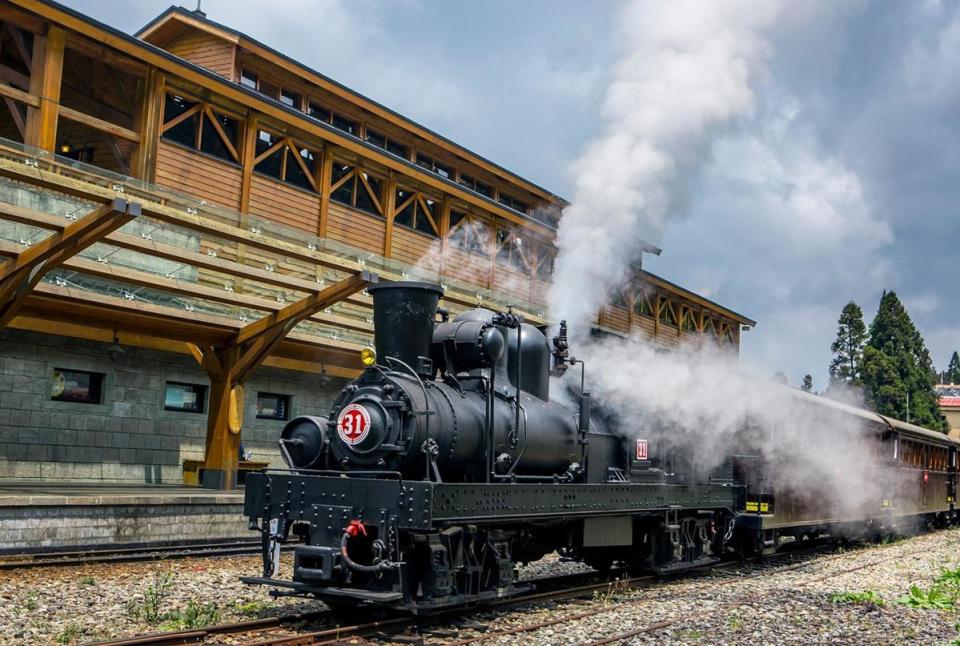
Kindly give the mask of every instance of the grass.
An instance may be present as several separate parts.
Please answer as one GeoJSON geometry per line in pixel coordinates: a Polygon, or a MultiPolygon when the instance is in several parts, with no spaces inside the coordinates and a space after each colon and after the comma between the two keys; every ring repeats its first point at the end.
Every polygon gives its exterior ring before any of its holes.
{"type": "Polygon", "coordinates": [[[953,610],[956,597],[956,589],[952,594],[941,585],[935,584],[929,590],[924,590],[916,585],[910,587],[908,595],[901,597],[898,601],[900,604],[915,608],[926,609],[953,610]]]}
{"type": "Polygon", "coordinates": [[[71,644],[79,640],[82,634],[81,628],[75,624],[69,624],[55,636],[55,640],[57,644],[71,644]]]}
{"type": "Polygon", "coordinates": [[[91,586],[96,584],[96,579],[92,576],[85,576],[80,579],[81,585],[86,585],[91,586]]]}
{"type": "Polygon", "coordinates": [[[234,610],[239,613],[245,615],[256,615],[271,605],[266,602],[257,600],[246,602],[235,601],[232,605],[234,610]]]}
{"type": "Polygon", "coordinates": [[[605,605],[612,603],[619,595],[627,591],[630,587],[625,579],[617,579],[610,583],[605,590],[594,592],[594,599],[605,605]]]}
{"type": "Polygon", "coordinates": [[[734,631],[740,631],[743,627],[743,620],[738,616],[733,616],[728,619],[727,623],[730,629],[734,631]]]}
{"type": "Polygon", "coordinates": [[[960,601],[960,567],[942,570],[930,588],[925,590],[917,585],[911,586],[907,595],[900,598],[897,602],[910,607],[922,609],[951,610],[957,609],[960,601]]]}
{"type": "Polygon", "coordinates": [[[135,598],[129,601],[126,608],[127,612],[131,617],[143,619],[147,623],[151,625],[158,625],[165,617],[162,608],[172,589],[174,577],[172,573],[166,572],[159,572],[154,575],[154,582],[145,590],[143,602],[138,602],[135,598]]]}
{"type": "Polygon", "coordinates": [[[163,623],[159,626],[163,630],[179,630],[200,629],[218,623],[220,619],[220,612],[216,605],[212,603],[202,604],[191,598],[183,610],[169,612],[164,614],[163,623]]]}
{"type": "Polygon", "coordinates": [[[864,591],[849,591],[830,594],[830,601],[834,603],[863,604],[870,604],[876,606],[883,606],[885,603],[884,599],[874,591],[870,590],[864,591]]]}
{"type": "Polygon", "coordinates": [[[30,611],[36,610],[38,606],[38,593],[34,590],[29,590],[26,594],[26,599],[24,603],[25,608],[30,611]]]}

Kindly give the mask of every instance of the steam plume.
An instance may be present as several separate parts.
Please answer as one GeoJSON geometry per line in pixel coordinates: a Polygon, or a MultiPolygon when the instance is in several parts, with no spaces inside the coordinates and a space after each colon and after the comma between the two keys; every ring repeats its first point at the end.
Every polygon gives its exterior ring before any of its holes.
{"type": "Polygon", "coordinates": [[[755,97],[750,83],[764,72],[770,48],[763,35],[779,15],[776,2],[706,1],[683,0],[658,3],[637,0],[624,7],[618,41],[623,54],[607,90],[602,112],[604,131],[571,167],[575,183],[572,205],[565,210],[557,236],[559,251],[549,302],[553,319],[565,318],[576,328],[591,321],[612,290],[624,283],[630,267],[638,262],[645,241],[658,242],[669,220],[685,213],[692,185],[710,153],[714,139],[752,111],[755,97]]]}

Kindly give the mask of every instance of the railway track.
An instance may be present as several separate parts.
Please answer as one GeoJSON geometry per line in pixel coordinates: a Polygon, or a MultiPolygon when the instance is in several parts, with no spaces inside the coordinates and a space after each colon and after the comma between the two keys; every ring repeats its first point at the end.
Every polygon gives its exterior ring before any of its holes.
{"type": "Polygon", "coordinates": [[[171,546],[149,546],[101,549],[93,548],[85,550],[49,552],[0,556],[0,570],[42,567],[80,565],[102,563],[122,563],[194,557],[211,558],[260,554],[261,546],[260,540],[246,541],[190,543],[171,546]]]}
{"type": "MultiPolygon", "coordinates": [[[[233,643],[257,646],[288,646],[341,644],[364,639],[390,640],[416,644],[426,636],[456,637],[456,632],[436,628],[446,623],[458,623],[467,628],[486,628],[474,622],[462,622],[464,615],[476,610],[461,608],[435,613],[425,617],[414,617],[407,614],[379,613],[374,620],[353,623],[329,610],[281,616],[221,625],[202,629],[149,634],[104,642],[96,642],[100,646],[170,646],[199,643],[233,643]]],[[[713,570],[741,565],[743,561],[733,560],[716,565],[665,576],[651,574],[631,577],[623,570],[614,570],[604,574],[593,572],[527,580],[535,586],[535,591],[484,604],[483,609],[508,609],[538,603],[567,600],[581,597],[592,598],[595,594],[640,587],[656,582],[713,570]]],[[[570,615],[509,631],[489,632],[479,637],[449,642],[464,645],[587,617],[610,609],[603,609],[570,615]]],[[[785,557],[804,557],[831,549],[829,545],[818,544],[810,547],[783,552],[761,560],[766,561],[779,560],[785,557]]],[[[788,568],[803,567],[803,563],[788,568]]]]}

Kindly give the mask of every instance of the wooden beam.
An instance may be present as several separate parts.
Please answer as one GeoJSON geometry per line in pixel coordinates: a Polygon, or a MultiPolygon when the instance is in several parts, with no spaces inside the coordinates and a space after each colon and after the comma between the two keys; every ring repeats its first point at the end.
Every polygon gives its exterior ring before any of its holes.
{"type": "Polygon", "coordinates": [[[26,143],[51,153],[55,151],[65,41],[66,32],[58,26],[51,25],[45,36],[34,36],[34,46],[33,63],[30,80],[30,93],[38,97],[41,105],[37,108],[28,110],[26,143]]]}
{"type": "Polygon", "coordinates": [[[153,182],[155,178],[157,154],[165,100],[165,77],[158,69],[150,67],[141,83],[134,129],[139,133],[140,139],[131,167],[133,175],[147,182],[153,182]]]}
{"type": "Polygon", "coordinates": [[[30,89],[30,77],[21,73],[6,65],[0,63],[0,78],[14,85],[18,85],[22,88],[30,89]]]}
{"type": "Polygon", "coordinates": [[[40,102],[38,98],[27,92],[21,90],[6,83],[0,83],[0,95],[23,103],[30,107],[36,108],[39,107],[40,102]]]}
{"type": "Polygon", "coordinates": [[[141,142],[141,137],[138,132],[129,129],[71,108],[62,105],[58,108],[60,117],[70,120],[107,133],[111,135],[137,143],[141,142]]]}
{"type": "Polygon", "coordinates": [[[9,97],[4,97],[4,101],[8,111],[10,114],[20,135],[22,140],[25,136],[25,132],[26,128],[24,118],[17,103],[9,97]]]}
{"type": "Polygon", "coordinates": [[[6,261],[0,268],[0,329],[6,326],[15,316],[29,294],[48,271],[80,251],[101,240],[109,233],[128,222],[139,214],[139,208],[122,200],[116,200],[110,204],[100,207],[64,229],[62,233],[56,233],[18,254],[14,259],[6,261]]]}

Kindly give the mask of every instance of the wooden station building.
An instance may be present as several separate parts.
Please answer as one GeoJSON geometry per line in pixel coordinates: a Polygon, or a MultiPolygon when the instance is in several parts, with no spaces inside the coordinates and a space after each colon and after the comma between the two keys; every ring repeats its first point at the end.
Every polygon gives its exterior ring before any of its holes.
{"type": "MultiPolygon", "coordinates": [[[[0,478],[149,482],[201,479],[206,486],[231,488],[247,462],[238,462],[240,446],[253,453],[252,465],[277,464],[276,434],[291,414],[325,414],[333,393],[359,370],[358,350],[371,342],[370,298],[363,292],[368,280],[413,278],[443,283],[445,306],[455,312],[476,306],[515,307],[529,322],[542,323],[555,254],[554,236],[564,199],[262,44],[197,12],[172,7],[132,36],[46,0],[7,0],[0,5],[0,409],[0,478]]],[[[651,273],[638,270],[634,280],[596,318],[599,328],[640,336],[666,349],[713,342],[737,350],[741,327],[755,322],[651,273]]]]}

